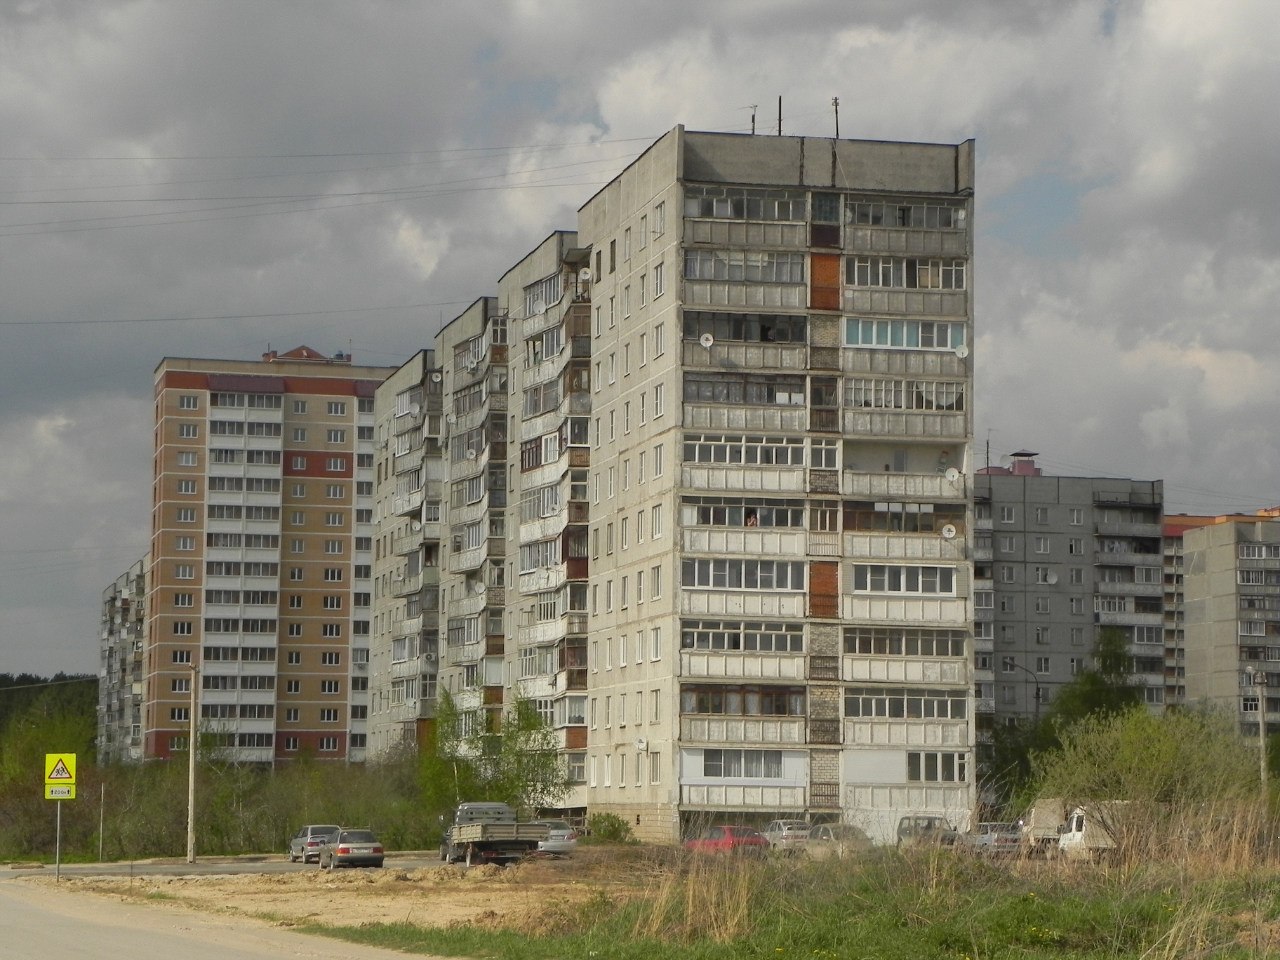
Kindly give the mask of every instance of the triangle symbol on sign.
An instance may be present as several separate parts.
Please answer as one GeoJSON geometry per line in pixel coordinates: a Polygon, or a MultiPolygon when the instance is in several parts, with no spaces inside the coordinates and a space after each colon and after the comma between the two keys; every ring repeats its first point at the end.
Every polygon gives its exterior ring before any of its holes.
{"type": "Polygon", "coordinates": [[[60,758],[54,767],[49,773],[47,779],[52,780],[71,780],[72,776],[64,761],[60,758]]]}

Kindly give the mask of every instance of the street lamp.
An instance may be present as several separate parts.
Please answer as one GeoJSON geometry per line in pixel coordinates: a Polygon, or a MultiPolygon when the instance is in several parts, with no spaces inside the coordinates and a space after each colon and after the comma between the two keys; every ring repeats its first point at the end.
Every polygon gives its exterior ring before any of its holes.
{"type": "Polygon", "coordinates": [[[1040,711],[1041,695],[1041,686],[1039,676],[1027,667],[1017,663],[1013,657],[1009,657],[1004,660],[1002,667],[1011,667],[1023,672],[1034,681],[1035,685],[1034,694],[1034,721],[1038,724],[1040,711]]]}
{"type": "Polygon", "coordinates": [[[1249,680],[1249,685],[1256,687],[1258,700],[1259,744],[1259,760],[1260,780],[1264,801],[1266,797],[1268,776],[1267,765],[1266,720],[1266,700],[1267,678],[1265,671],[1256,669],[1252,664],[1245,668],[1245,672],[1249,680]]]}

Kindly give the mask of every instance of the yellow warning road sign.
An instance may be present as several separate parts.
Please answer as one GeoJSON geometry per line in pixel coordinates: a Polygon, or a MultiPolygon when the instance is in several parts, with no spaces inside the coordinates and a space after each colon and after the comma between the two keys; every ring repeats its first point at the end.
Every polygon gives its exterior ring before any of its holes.
{"type": "Polygon", "coordinates": [[[75,799],[76,772],[76,754],[45,754],[45,799],[75,799]]]}

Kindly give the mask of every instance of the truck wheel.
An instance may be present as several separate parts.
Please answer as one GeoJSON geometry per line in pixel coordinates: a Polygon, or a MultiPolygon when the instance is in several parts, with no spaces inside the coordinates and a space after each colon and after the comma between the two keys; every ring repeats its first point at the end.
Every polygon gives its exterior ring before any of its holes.
{"type": "Polygon", "coordinates": [[[442,844],[439,851],[440,859],[443,862],[448,863],[449,859],[448,852],[446,846],[442,844]]]}

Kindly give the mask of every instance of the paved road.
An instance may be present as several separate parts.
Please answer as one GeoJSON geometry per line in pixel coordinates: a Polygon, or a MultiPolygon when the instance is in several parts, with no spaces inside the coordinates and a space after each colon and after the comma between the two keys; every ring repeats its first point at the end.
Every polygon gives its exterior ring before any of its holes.
{"type": "MultiPolygon", "coordinates": [[[[180,858],[108,863],[62,864],[58,872],[63,876],[156,876],[217,875],[250,873],[275,874],[319,870],[316,864],[290,863],[286,857],[197,857],[196,863],[191,864],[180,858]]],[[[386,866],[404,869],[415,869],[440,865],[438,855],[430,852],[406,852],[387,855],[386,866]]],[[[55,877],[55,868],[52,864],[42,865],[0,863],[0,881],[22,876],[55,877]]]]}
{"type": "Polygon", "coordinates": [[[404,953],[351,945],[335,940],[291,932],[256,920],[195,912],[171,903],[138,904],[46,886],[10,881],[0,883],[0,960],[237,960],[406,960],[404,953]]]}

